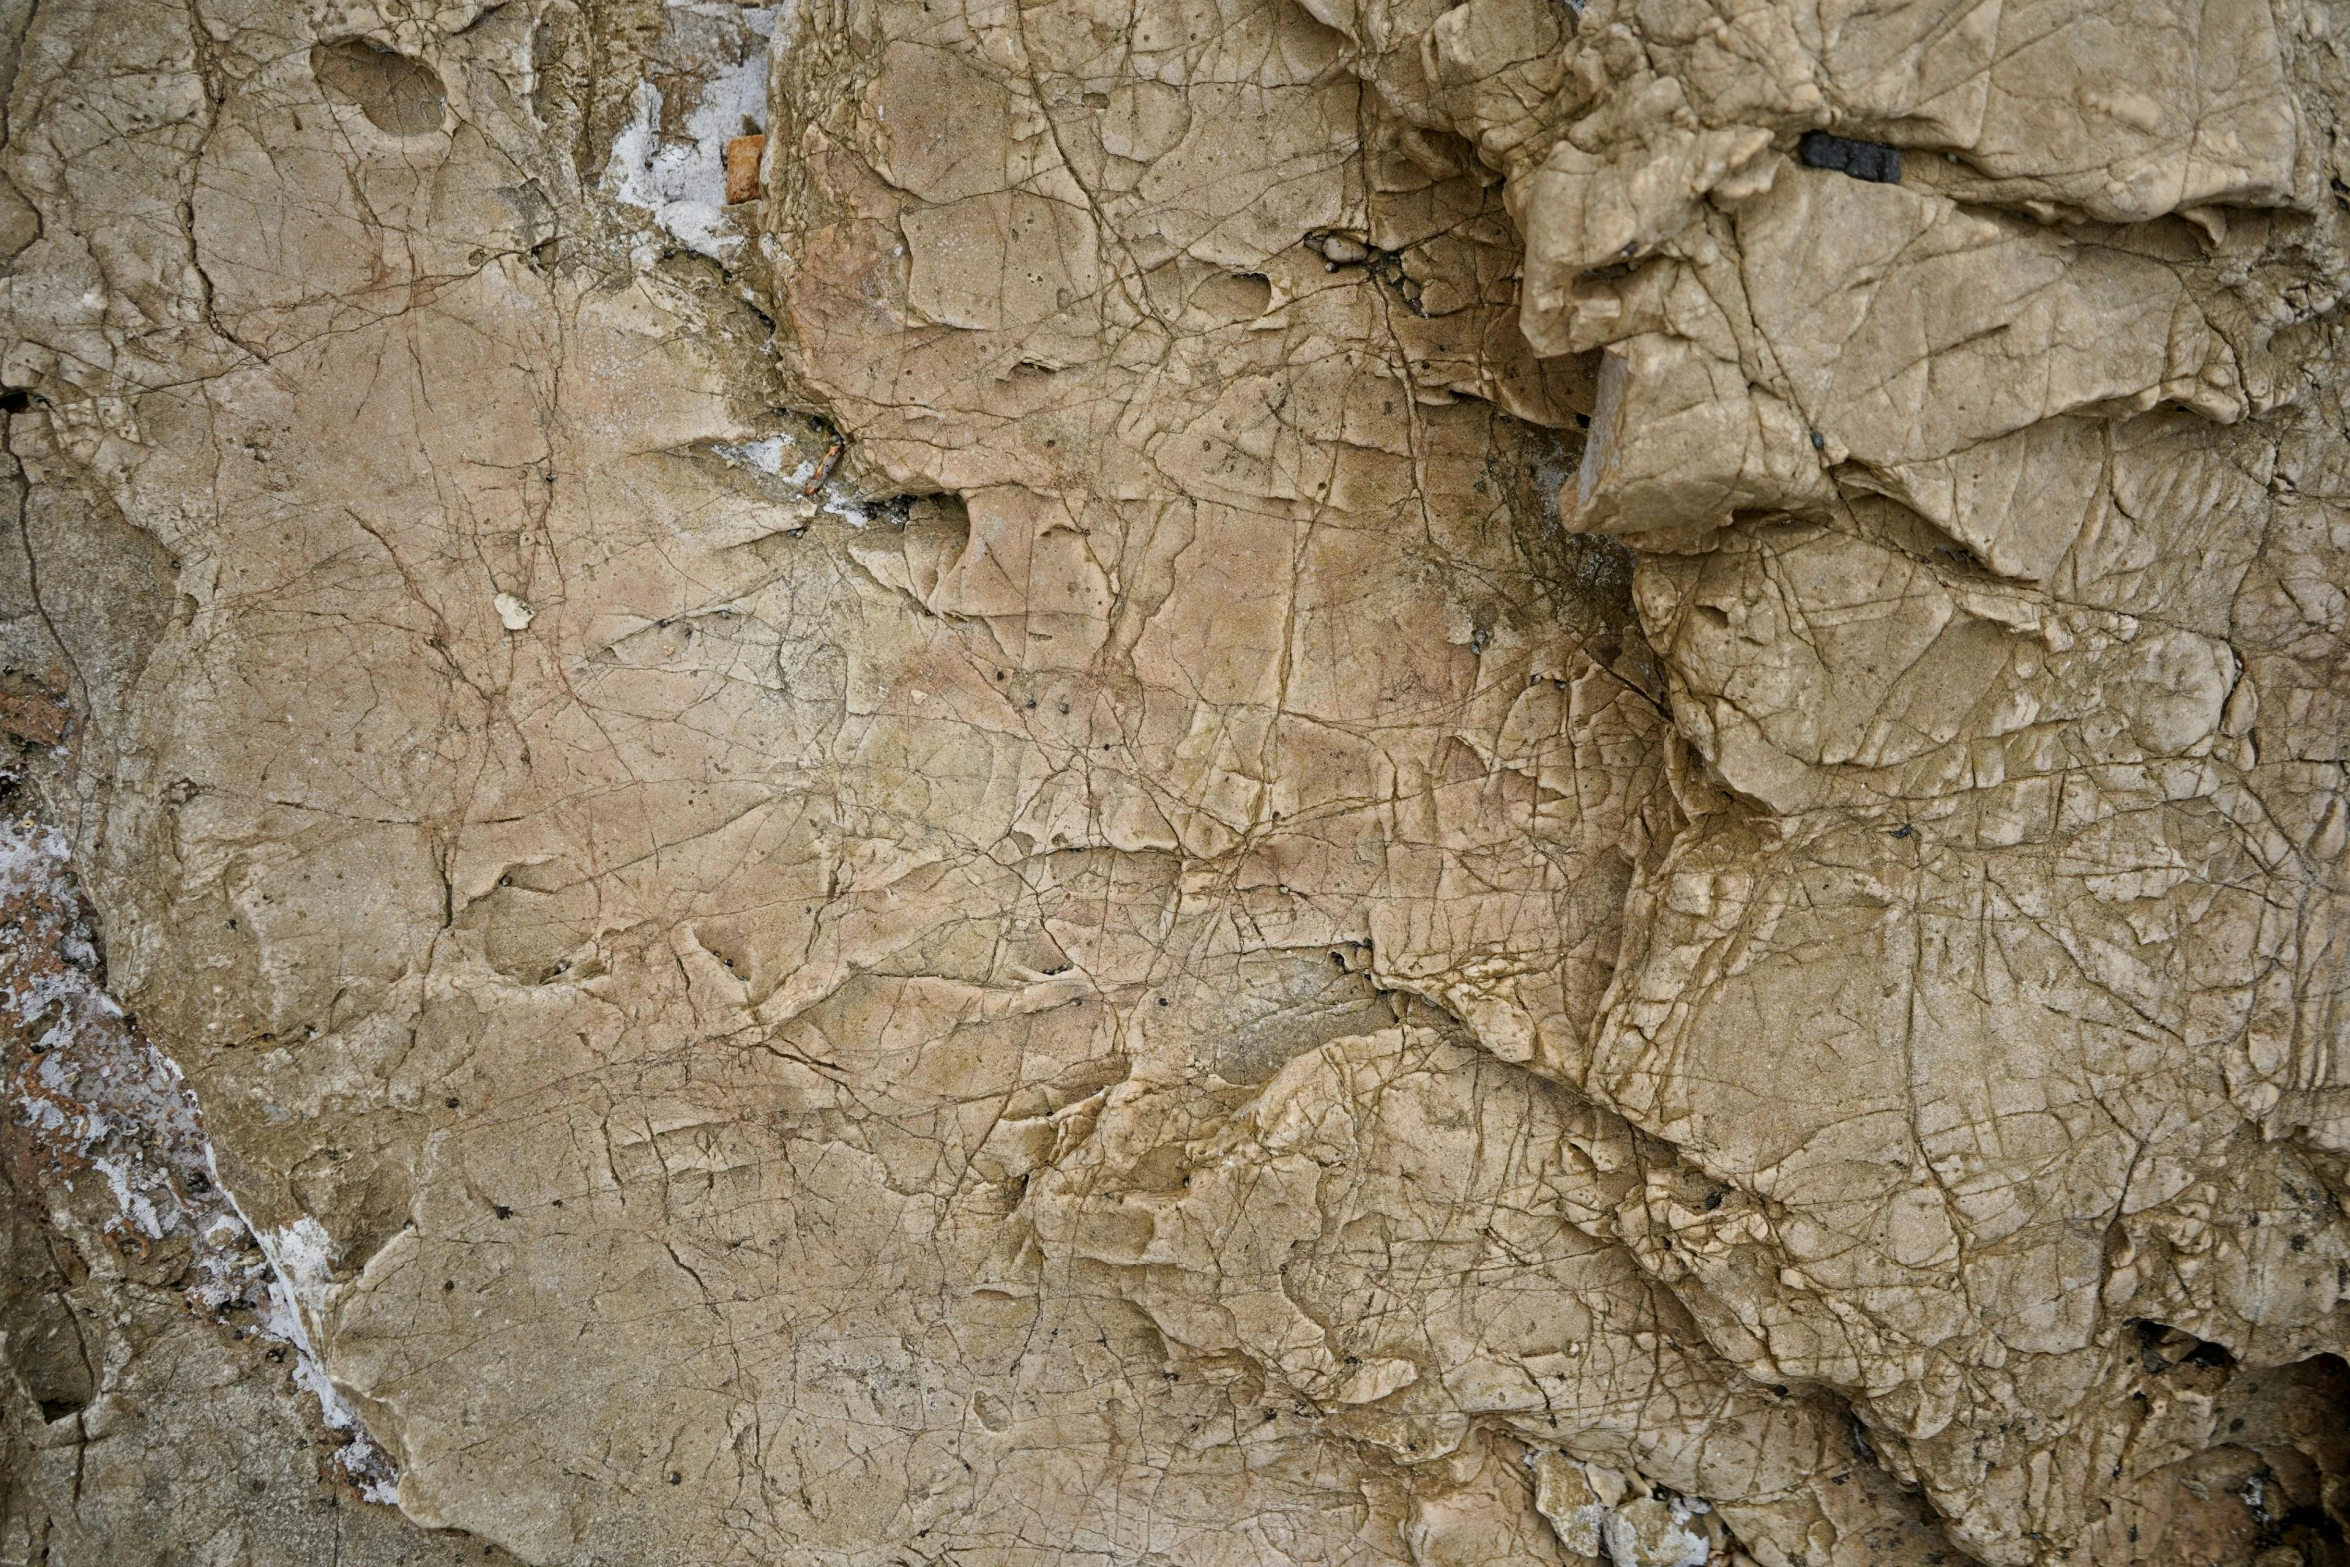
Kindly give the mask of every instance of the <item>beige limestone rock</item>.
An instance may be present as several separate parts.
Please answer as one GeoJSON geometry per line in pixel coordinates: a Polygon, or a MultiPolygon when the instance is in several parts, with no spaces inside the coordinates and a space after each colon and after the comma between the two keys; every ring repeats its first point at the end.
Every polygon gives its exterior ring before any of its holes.
{"type": "Polygon", "coordinates": [[[51,925],[11,930],[11,1127],[43,1127],[36,1056],[185,1078],[106,1123],[204,1175],[304,1392],[176,1274],[103,1240],[145,1187],[75,1177],[97,1141],[12,1143],[4,1561],[93,1560],[203,1525],[218,1561],[317,1559],[305,1430],[346,1423],[334,1549],[355,1562],[500,1551],[533,1563],[2012,1564],[2350,1561],[2350,947],[2343,109],[2350,85],[2331,10],[2305,1],[1297,0],[355,3],[0,3],[0,346],[13,526],[0,530],[0,719],[51,925]],[[1898,181],[1863,181],[1805,156],[1813,131],[1900,148],[1898,181]]]}

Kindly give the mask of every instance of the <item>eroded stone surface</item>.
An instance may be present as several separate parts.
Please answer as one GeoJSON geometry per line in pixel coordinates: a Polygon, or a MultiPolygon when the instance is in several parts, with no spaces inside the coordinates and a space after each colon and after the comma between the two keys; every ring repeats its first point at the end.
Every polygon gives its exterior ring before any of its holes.
{"type": "Polygon", "coordinates": [[[6,12],[9,451],[8,728],[106,919],[110,981],[196,1090],[217,1173],[274,1257],[304,1240],[300,1331],[397,1472],[403,1514],[538,1562],[1920,1563],[2340,1562],[2350,1471],[2343,618],[2340,57],[2322,6],[2241,4],[1165,0],[758,7],[559,0],[344,9],[61,3],[6,12]],[[1900,150],[1898,180],[1861,179],[1798,154],[1813,131],[1900,150]]]}

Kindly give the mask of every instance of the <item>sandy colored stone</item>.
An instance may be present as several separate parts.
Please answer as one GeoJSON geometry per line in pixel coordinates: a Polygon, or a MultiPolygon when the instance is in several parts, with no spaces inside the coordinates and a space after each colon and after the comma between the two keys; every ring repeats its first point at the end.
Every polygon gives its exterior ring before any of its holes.
{"type": "MultiPolygon", "coordinates": [[[[533,1563],[1217,1563],[2339,1567],[2350,1522],[2350,931],[2341,114],[2350,78],[2324,6],[2254,3],[1223,0],[780,6],[611,0],[332,8],[0,3],[0,303],[11,526],[0,530],[0,713],[57,935],[12,935],[18,974],[78,974],[71,1047],[184,1085],[106,1126],[222,1194],[138,1233],[246,1268],[309,1391],[246,1364],[234,1310],[118,1260],[140,1184],[74,1182],[99,1133],[17,1148],[0,1560],[79,1559],[268,1492],[218,1560],[303,1560],[316,1436],[350,1560],[484,1548],[533,1563]],[[1899,149],[1897,182],[1806,162],[1812,131],[1899,149]]],[[[52,1020],[21,990],[24,1059],[52,1020]]]]}

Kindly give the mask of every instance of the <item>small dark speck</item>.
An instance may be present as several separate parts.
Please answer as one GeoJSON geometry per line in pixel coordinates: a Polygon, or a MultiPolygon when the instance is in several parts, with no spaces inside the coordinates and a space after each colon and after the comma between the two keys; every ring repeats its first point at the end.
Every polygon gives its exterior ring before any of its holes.
{"type": "Polygon", "coordinates": [[[2306,1251],[2308,1244],[2308,1236],[2298,1234],[2291,1237],[2290,1241],[2291,1249],[2296,1252],[2306,1251]]]}
{"type": "Polygon", "coordinates": [[[443,1286],[444,1293],[453,1292],[455,1287],[453,1280],[445,1280],[443,1286]]]}
{"type": "Polygon", "coordinates": [[[2231,1433],[2241,1431],[2245,1423],[2244,1418],[2238,1417],[2230,1421],[2228,1428],[2231,1433]]]}
{"type": "Polygon", "coordinates": [[[676,1486],[682,1484],[682,1473],[675,1471],[670,1471],[666,1478],[669,1485],[676,1486]]]}
{"type": "Polygon", "coordinates": [[[505,1205],[496,1205],[493,1210],[496,1218],[503,1220],[509,1219],[512,1215],[512,1209],[505,1205]]]}
{"type": "Polygon", "coordinates": [[[1166,1007],[1171,1005],[1170,999],[1163,996],[1157,999],[1157,1004],[1161,1007],[1166,1007]]]}
{"type": "Polygon", "coordinates": [[[1896,839],[1906,839],[1913,836],[1914,828],[1909,824],[1904,824],[1892,832],[1891,836],[1896,839]]]}
{"type": "Polygon", "coordinates": [[[459,1107],[460,1100],[455,1096],[448,1096],[444,1102],[446,1108],[455,1109],[459,1107]]]}

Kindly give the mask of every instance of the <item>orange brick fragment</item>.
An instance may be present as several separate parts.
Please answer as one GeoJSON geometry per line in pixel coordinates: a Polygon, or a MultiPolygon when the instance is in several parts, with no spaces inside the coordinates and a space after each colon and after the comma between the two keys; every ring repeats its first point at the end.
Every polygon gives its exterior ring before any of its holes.
{"type": "Polygon", "coordinates": [[[726,187],[725,198],[729,205],[746,202],[757,198],[760,193],[760,167],[765,139],[764,135],[745,135],[728,140],[725,149],[726,187]]]}
{"type": "Polygon", "coordinates": [[[62,700],[44,693],[23,696],[0,694],[0,733],[41,746],[53,746],[62,740],[68,727],[70,710],[62,700]]]}

